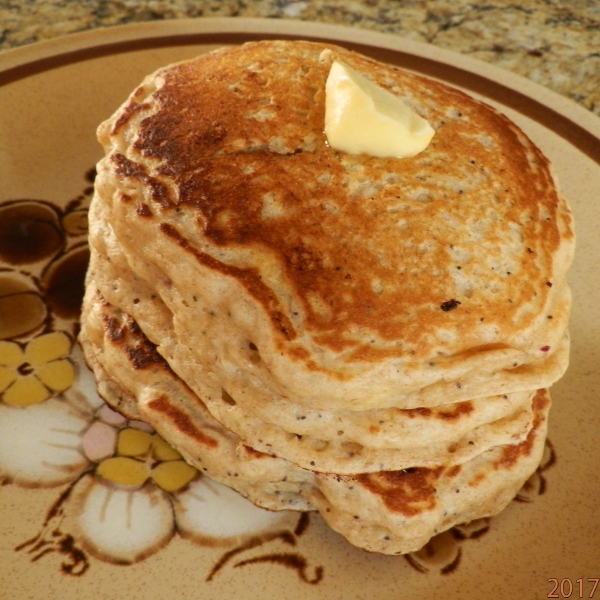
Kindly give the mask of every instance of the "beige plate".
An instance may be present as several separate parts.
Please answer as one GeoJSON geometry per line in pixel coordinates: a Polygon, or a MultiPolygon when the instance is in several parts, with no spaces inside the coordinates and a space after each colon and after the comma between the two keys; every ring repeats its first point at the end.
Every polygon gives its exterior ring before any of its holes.
{"type": "Polygon", "coordinates": [[[443,50],[365,31],[281,20],[212,19],[140,24],[76,35],[4,53],[0,58],[0,332],[0,484],[0,496],[0,596],[13,599],[182,598],[304,599],[495,598],[589,597],[600,576],[600,454],[597,447],[600,428],[600,276],[600,120],[569,101],[512,74],[443,50]],[[572,362],[566,377],[554,388],[548,448],[541,468],[503,514],[442,535],[424,551],[405,558],[371,555],[353,548],[312,515],[307,523],[295,515],[279,520],[252,509],[196,474],[177,471],[177,458],[148,450],[155,437],[139,423],[125,423],[101,407],[73,342],[77,326],[77,305],[86,258],[85,213],[90,193],[90,170],[101,153],[94,134],[97,124],[112,113],[144,75],[158,67],[227,44],[277,37],[329,40],[463,88],[497,106],[515,120],[552,159],[565,194],[573,204],[578,234],[577,258],[570,274],[575,300],[572,322],[572,362]],[[124,486],[110,482],[131,467],[124,486]],[[131,433],[138,450],[122,440],[131,433]]]}

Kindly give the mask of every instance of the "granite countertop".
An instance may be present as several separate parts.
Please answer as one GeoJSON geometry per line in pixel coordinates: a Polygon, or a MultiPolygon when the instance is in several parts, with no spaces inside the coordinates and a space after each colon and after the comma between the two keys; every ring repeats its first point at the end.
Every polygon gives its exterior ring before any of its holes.
{"type": "Polygon", "coordinates": [[[72,33],[127,23],[165,19],[227,17],[252,17],[296,19],[357,27],[398,35],[416,41],[429,43],[486,61],[524,76],[574,100],[600,116],[600,3],[596,0],[521,0],[517,2],[506,0],[255,0],[153,0],[142,2],[130,0],[0,0],[0,51],[72,33]]]}

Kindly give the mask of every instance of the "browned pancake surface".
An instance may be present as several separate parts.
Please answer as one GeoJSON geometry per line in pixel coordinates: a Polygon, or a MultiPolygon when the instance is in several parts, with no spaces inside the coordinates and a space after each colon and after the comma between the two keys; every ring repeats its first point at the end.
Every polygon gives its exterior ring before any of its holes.
{"type": "MultiPolygon", "coordinates": [[[[116,150],[109,158],[116,176],[140,184],[147,190],[144,199],[136,199],[139,219],[156,224],[157,236],[167,237],[203,265],[239,281],[269,314],[279,349],[315,368],[321,368],[304,346],[293,341],[306,333],[317,346],[343,355],[345,361],[380,361],[388,357],[428,358],[438,352],[450,356],[514,346],[541,354],[549,349],[533,348],[521,333],[540,328],[539,320],[553,317],[545,312],[556,271],[570,261],[570,218],[552,180],[547,160],[507,117],[453,89],[382,65],[336,47],[322,56],[323,46],[300,42],[253,44],[221,51],[169,68],[135,94],[110,128],[110,136],[133,139],[128,157],[116,150]],[[341,59],[403,98],[437,130],[429,147],[415,158],[401,159],[346,155],[329,147],[323,132],[325,81],[333,58],[341,59]],[[281,291],[266,283],[275,269],[285,289],[281,291]],[[221,249],[228,250],[227,258],[218,258],[221,249]]],[[[106,127],[101,137],[107,143],[109,131],[106,127]]]]}

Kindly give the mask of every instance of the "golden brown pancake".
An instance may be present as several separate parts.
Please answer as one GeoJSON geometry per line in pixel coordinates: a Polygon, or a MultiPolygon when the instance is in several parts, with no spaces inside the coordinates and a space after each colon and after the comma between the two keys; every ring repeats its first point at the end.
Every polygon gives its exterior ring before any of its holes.
{"type": "MultiPolygon", "coordinates": [[[[442,464],[460,464],[496,445],[517,443],[526,437],[532,422],[531,400],[535,392],[529,390],[424,408],[408,409],[389,408],[366,411],[329,411],[308,409],[281,398],[274,403],[246,406],[236,402],[224,389],[216,400],[201,394],[210,413],[221,423],[257,450],[285,458],[305,468],[346,474],[442,464]]],[[[104,280],[107,298],[115,295],[111,282],[118,282],[119,298],[137,299],[141,294],[140,283],[113,248],[104,262],[97,253],[92,256],[89,275],[104,280]]],[[[170,345],[167,339],[174,339],[174,334],[164,322],[156,334],[162,341],[160,345],[163,350],[170,345]]],[[[187,380],[185,367],[180,374],[193,388],[197,388],[193,374],[187,380]]],[[[136,305],[131,305],[133,315],[137,314],[136,305]]],[[[107,223],[105,233],[111,229],[107,223]]]]}
{"type": "Polygon", "coordinates": [[[147,77],[97,133],[107,155],[100,161],[90,216],[91,260],[82,326],[82,345],[108,403],[151,422],[192,463],[266,508],[318,509],[334,527],[359,547],[389,553],[408,552],[451,525],[501,510],[535,468],[543,446],[548,401],[542,392],[560,377],[568,365],[570,293],[565,276],[575,250],[571,214],[556,185],[549,162],[515,124],[494,109],[454,89],[335,46],[304,42],[271,41],[226,48],[162,69],[147,77]],[[333,60],[340,60],[404,101],[436,130],[429,147],[415,157],[398,159],[348,154],[331,147],[323,134],[325,83],[333,60]],[[151,347],[155,369],[136,365],[134,347],[151,347]],[[428,492],[407,513],[399,507],[415,486],[428,492]],[[520,453],[511,466],[499,468],[510,448],[520,453]],[[469,492],[455,497],[454,484],[469,492]]]}
{"type": "MultiPolygon", "coordinates": [[[[572,258],[573,242],[570,214],[555,185],[547,160],[507,117],[455,90],[337,48],[321,59],[321,44],[266,42],[218,51],[158,72],[146,80],[115,115],[100,127],[99,134],[108,156],[99,165],[98,193],[110,206],[112,223],[125,253],[138,259],[134,270],[155,287],[171,311],[204,330],[212,323],[227,324],[227,340],[258,348],[262,363],[247,369],[248,352],[229,357],[231,365],[247,376],[241,385],[259,387],[264,380],[272,391],[313,408],[359,410],[380,406],[413,407],[411,399],[418,390],[432,390],[416,405],[439,404],[456,380],[512,368],[542,362],[557,349],[564,334],[570,300],[564,274],[572,258]],[[410,159],[379,158],[341,153],[327,146],[323,131],[324,82],[333,58],[339,58],[400,96],[431,123],[437,132],[427,150],[410,159]],[[183,315],[185,307],[206,307],[206,315],[183,315]]],[[[457,401],[476,394],[490,395],[473,383],[474,390],[455,395],[457,401]]]]}
{"type": "Polygon", "coordinates": [[[104,300],[94,285],[90,284],[87,291],[81,340],[86,357],[99,383],[99,391],[109,404],[129,417],[153,423],[160,434],[172,442],[187,460],[208,476],[232,487],[260,506],[274,510],[318,510],[330,525],[354,544],[367,550],[391,554],[399,554],[417,550],[434,535],[457,524],[495,514],[511,500],[540,461],[544,445],[550,400],[546,390],[538,391],[533,400],[534,421],[526,438],[518,444],[497,446],[460,465],[343,475],[307,470],[283,459],[254,450],[212,418],[203,403],[172,370],[133,320],[104,300]]]}

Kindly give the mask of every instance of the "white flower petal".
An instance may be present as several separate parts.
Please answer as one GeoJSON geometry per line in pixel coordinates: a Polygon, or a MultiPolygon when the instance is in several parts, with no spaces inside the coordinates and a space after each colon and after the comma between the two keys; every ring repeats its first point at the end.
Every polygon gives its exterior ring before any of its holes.
{"type": "Polygon", "coordinates": [[[67,402],[52,398],[40,404],[24,408],[0,405],[0,474],[8,476],[18,483],[38,487],[59,485],[73,480],[88,467],[89,463],[81,449],[81,436],[89,422],[77,411],[72,408],[67,402]]]}
{"type": "Polygon", "coordinates": [[[174,522],[172,508],[169,497],[155,486],[147,486],[134,490],[119,488],[92,476],[89,486],[81,493],[76,520],[79,532],[76,538],[82,540],[91,553],[104,560],[125,563],[133,563],[152,554],[164,546],[174,534],[174,522]]]}
{"type": "Polygon", "coordinates": [[[205,476],[189,484],[184,492],[176,494],[173,501],[176,521],[181,533],[202,538],[210,538],[216,541],[255,535],[288,527],[293,528],[298,515],[289,511],[275,512],[260,508],[255,505],[230,488],[215,482],[205,476]]]}
{"type": "Polygon", "coordinates": [[[97,385],[93,374],[86,364],[80,347],[76,343],[71,352],[71,357],[77,366],[77,374],[76,387],[86,398],[86,403],[91,407],[96,409],[103,405],[104,401],[99,397],[97,390],[97,385]]]}

